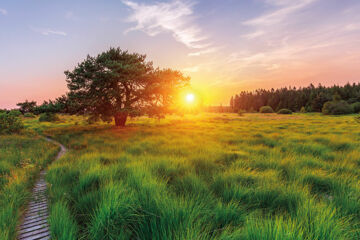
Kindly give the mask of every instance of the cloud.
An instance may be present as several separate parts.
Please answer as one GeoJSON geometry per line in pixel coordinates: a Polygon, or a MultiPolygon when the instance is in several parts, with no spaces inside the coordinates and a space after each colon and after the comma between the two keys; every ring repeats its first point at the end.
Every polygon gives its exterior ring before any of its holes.
{"type": "Polygon", "coordinates": [[[265,14],[253,19],[244,22],[245,25],[256,26],[269,26],[280,22],[289,16],[297,11],[302,9],[313,3],[318,0],[266,0],[266,3],[269,4],[279,7],[281,7],[273,11],[265,14]]]}
{"type": "Polygon", "coordinates": [[[153,4],[142,4],[126,0],[122,2],[129,7],[133,11],[128,20],[128,21],[136,23],[136,26],[127,30],[126,32],[140,30],[151,36],[155,36],[163,32],[171,32],[174,38],[188,47],[194,49],[203,49],[209,47],[209,43],[204,42],[208,39],[204,35],[199,27],[195,25],[192,21],[193,9],[192,11],[193,3],[176,0],[169,2],[157,2],[153,4]]]}
{"type": "Polygon", "coordinates": [[[191,52],[187,55],[190,56],[200,56],[202,55],[216,52],[219,48],[217,47],[213,47],[209,48],[202,50],[194,52],[191,52]]]}
{"type": "Polygon", "coordinates": [[[257,30],[257,31],[243,35],[244,38],[249,39],[253,39],[264,35],[265,33],[265,31],[261,30],[257,30]]]}
{"type": "Polygon", "coordinates": [[[63,31],[61,31],[49,29],[35,28],[31,27],[31,29],[35,32],[39,33],[46,36],[53,35],[63,36],[67,36],[67,33],[63,31]]]}
{"type": "Polygon", "coordinates": [[[6,9],[0,8],[0,15],[7,15],[8,13],[6,9]]]}
{"type": "Polygon", "coordinates": [[[200,68],[199,66],[195,66],[193,67],[184,68],[183,71],[185,72],[192,72],[190,73],[198,72],[200,68]]]}
{"type": "Polygon", "coordinates": [[[352,23],[347,25],[346,24],[345,29],[347,31],[355,31],[360,30],[360,23],[352,23]]]}

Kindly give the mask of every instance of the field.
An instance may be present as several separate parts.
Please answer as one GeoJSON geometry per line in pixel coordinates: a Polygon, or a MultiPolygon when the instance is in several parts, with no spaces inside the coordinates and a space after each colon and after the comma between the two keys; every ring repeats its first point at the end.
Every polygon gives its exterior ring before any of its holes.
{"type": "MultiPolygon", "coordinates": [[[[50,226],[53,239],[290,239],[360,239],[360,128],[353,116],[330,117],[317,114],[295,114],[288,116],[272,114],[246,114],[241,117],[234,114],[200,114],[195,116],[174,117],[158,120],[144,118],[132,119],[126,128],[116,128],[108,124],[87,125],[81,117],[61,116],[61,123],[40,123],[35,119],[25,120],[26,131],[34,135],[38,133],[51,136],[69,148],[69,154],[50,164],[47,176],[51,205],[50,226]]],[[[31,169],[18,167],[20,159],[31,159],[31,164],[42,166],[53,157],[56,147],[40,146],[41,138],[29,143],[26,136],[2,136],[0,154],[10,156],[0,161],[1,167],[10,164],[9,183],[4,183],[1,192],[5,197],[12,188],[27,188],[36,171],[31,169]],[[14,149],[24,140],[21,156],[14,149]],[[25,176],[12,183],[14,176],[25,176]],[[5,153],[14,152],[14,157],[5,153]]],[[[20,200],[1,200],[0,230],[8,228],[9,214],[17,214],[4,211],[11,203],[19,209],[24,197],[19,195],[20,200]]]]}
{"type": "Polygon", "coordinates": [[[51,144],[33,133],[28,133],[23,135],[1,136],[0,134],[0,239],[12,239],[15,233],[15,229],[23,206],[26,202],[26,198],[30,195],[32,183],[40,170],[48,164],[58,151],[58,147],[51,144]]]}

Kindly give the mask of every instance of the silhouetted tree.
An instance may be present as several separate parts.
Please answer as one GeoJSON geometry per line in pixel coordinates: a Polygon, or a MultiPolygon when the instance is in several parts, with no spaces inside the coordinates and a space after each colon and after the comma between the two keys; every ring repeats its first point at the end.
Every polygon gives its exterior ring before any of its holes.
{"type": "Polygon", "coordinates": [[[15,104],[20,107],[19,109],[23,114],[26,113],[34,113],[34,111],[36,107],[36,101],[30,101],[26,100],[25,102],[22,102],[15,104]]]}
{"type": "Polygon", "coordinates": [[[146,56],[135,53],[130,53],[119,48],[110,48],[110,50],[100,54],[96,57],[89,56],[72,71],[65,71],[67,84],[70,91],[68,95],[70,102],[74,102],[75,109],[78,112],[89,114],[92,119],[96,120],[101,119],[105,121],[109,121],[114,117],[116,126],[124,126],[129,115],[138,115],[147,114],[150,116],[159,116],[170,110],[170,106],[173,102],[177,92],[188,84],[189,78],[183,76],[181,72],[168,69],[162,70],[154,68],[152,63],[146,61],[146,56]]]}
{"type": "Polygon", "coordinates": [[[304,107],[303,111],[312,112],[310,111],[321,112],[324,104],[325,103],[333,100],[334,95],[339,102],[342,99],[350,104],[360,102],[360,83],[355,84],[347,84],[342,87],[339,86],[325,87],[320,84],[316,87],[311,83],[308,87],[302,88],[288,87],[277,89],[272,89],[268,90],[260,89],[251,92],[245,91],[235,95],[233,98],[233,107],[235,112],[242,110],[250,111],[252,109],[259,111],[261,106],[269,106],[276,110],[284,108],[294,111],[300,111],[302,107],[304,107]]]}

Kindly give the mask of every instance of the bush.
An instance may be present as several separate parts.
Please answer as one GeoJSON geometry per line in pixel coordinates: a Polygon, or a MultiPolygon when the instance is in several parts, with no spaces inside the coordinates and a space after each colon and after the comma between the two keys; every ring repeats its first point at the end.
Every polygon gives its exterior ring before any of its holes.
{"type": "Polygon", "coordinates": [[[353,112],[356,113],[360,113],[360,102],[356,102],[352,104],[351,105],[352,109],[353,107],[353,112]]]}
{"type": "Polygon", "coordinates": [[[44,113],[40,114],[40,116],[39,121],[42,122],[51,122],[58,121],[59,119],[57,115],[53,113],[44,113]]]}
{"type": "Polygon", "coordinates": [[[243,115],[245,112],[245,110],[241,109],[238,111],[238,115],[240,116],[244,116],[243,115]]]}
{"type": "Polygon", "coordinates": [[[24,128],[23,124],[20,118],[11,114],[1,113],[0,114],[0,134],[18,133],[22,129],[24,128]]]}
{"type": "Polygon", "coordinates": [[[268,106],[262,106],[260,109],[260,113],[274,113],[274,109],[273,111],[272,107],[268,106]]]}
{"type": "Polygon", "coordinates": [[[276,113],[279,114],[292,114],[292,111],[288,109],[281,109],[276,113]]]}
{"type": "Polygon", "coordinates": [[[323,114],[328,115],[338,115],[349,114],[353,113],[353,108],[345,101],[342,100],[338,101],[331,101],[327,102],[323,105],[322,112],[323,114]]]}
{"type": "Polygon", "coordinates": [[[302,108],[301,106],[300,112],[302,113],[306,113],[307,112],[304,106],[302,108]]]}
{"type": "Polygon", "coordinates": [[[12,116],[18,117],[23,114],[19,111],[17,110],[11,110],[8,114],[12,116]]]}
{"type": "Polygon", "coordinates": [[[35,115],[31,113],[26,113],[25,112],[24,117],[29,118],[35,118],[35,115]]]}

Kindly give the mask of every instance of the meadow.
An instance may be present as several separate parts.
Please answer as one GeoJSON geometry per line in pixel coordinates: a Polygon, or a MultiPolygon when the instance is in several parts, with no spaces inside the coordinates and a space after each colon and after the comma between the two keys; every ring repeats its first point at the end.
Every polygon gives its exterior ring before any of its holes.
{"type": "MultiPolygon", "coordinates": [[[[87,124],[82,117],[62,116],[58,123],[40,123],[35,119],[25,119],[26,132],[36,133],[52,137],[66,146],[70,151],[62,158],[49,165],[46,178],[49,186],[49,195],[51,206],[49,221],[52,239],[240,239],[360,239],[360,127],[353,115],[332,117],[315,114],[297,114],[289,115],[265,114],[200,114],[196,115],[173,116],[160,120],[144,118],[131,119],[125,128],[116,128],[109,124],[87,124]]],[[[4,149],[3,139],[27,138],[27,136],[3,136],[1,150],[10,148],[8,143],[4,149]]],[[[32,156],[44,147],[38,147],[23,153],[32,156]]],[[[47,147],[46,157],[55,154],[47,147]]],[[[13,163],[12,171],[27,171],[18,169],[13,163]]],[[[39,163],[45,163],[40,156],[39,163]]],[[[4,186],[14,186],[7,182],[4,186]]]]}
{"type": "Polygon", "coordinates": [[[21,214],[23,207],[31,193],[31,188],[33,183],[41,169],[48,165],[57,153],[58,147],[46,141],[34,132],[29,131],[20,135],[0,135],[0,239],[13,239],[15,235],[16,226],[21,214]]]}

